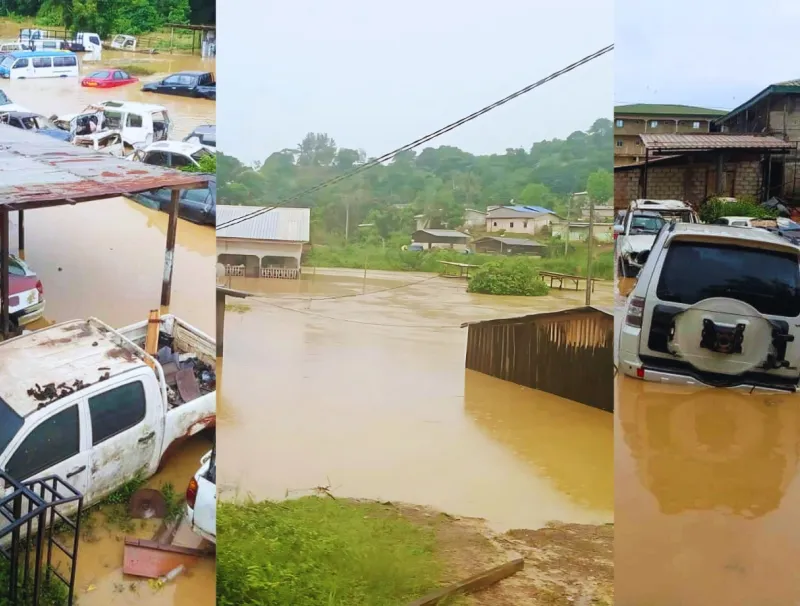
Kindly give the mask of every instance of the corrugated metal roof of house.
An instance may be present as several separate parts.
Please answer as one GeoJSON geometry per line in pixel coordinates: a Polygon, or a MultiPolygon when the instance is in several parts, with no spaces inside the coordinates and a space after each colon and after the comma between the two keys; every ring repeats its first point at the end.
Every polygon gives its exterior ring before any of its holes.
{"type": "Polygon", "coordinates": [[[755,135],[721,134],[644,134],[638,135],[646,148],[667,151],[717,149],[794,149],[794,143],[784,141],[775,137],[755,135]]]}
{"type": "Polygon", "coordinates": [[[494,240],[510,246],[514,246],[537,247],[546,248],[546,245],[535,241],[522,238],[513,238],[497,236],[487,236],[476,241],[479,242],[482,240],[494,240]]]}
{"type": "MultiPolygon", "coordinates": [[[[255,240],[289,241],[294,242],[308,242],[310,238],[310,208],[296,208],[278,207],[257,215],[252,218],[218,230],[216,236],[221,237],[255,240]]],[[[257,211],[259,207],[247,206],[218,205],[216,211],[218,225],[257,211]]]]}
{"type": "Polygon", "coordinates": [[[721,124],[745,110],[753,106],[771,94],[796,94],[800,93],[800,79],[792,79],[785,81],[771,84],[761,91],[743,103],[715,121],[717,124],[721,124]]]}
{"type": "Polygon", "coordinates": [[[436,237],[461,238],[469,238],[469,235],[455,230],[439,229],[422,229],[416,231],[426,233],[436,237]]]}
{"type": "Polygon", "coordinates": [[[651,115],[679,116],[692,117],[720,117],[726,114],[726,110],[720,110],[702,107],[677,104],[630,104],[614,106],[614,114],[651,115]]]}

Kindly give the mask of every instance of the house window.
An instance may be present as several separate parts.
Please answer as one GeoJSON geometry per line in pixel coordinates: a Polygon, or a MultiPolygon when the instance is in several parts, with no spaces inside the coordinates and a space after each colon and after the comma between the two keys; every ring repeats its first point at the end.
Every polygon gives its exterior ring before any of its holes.
{"type": "Polygon", "coordinates": [[[523,223],[523,227],[526,228],[528,227],[528,221],[524,221],[523,223]]]}
{"type": "Polygon", "coordinates": [[[623,147],[623,141],[621,140],[616,140],[616,147],[623,147]]]}
{"type": "Polygon", "coordinates": [[[650,121],[650,126],[651,128],[655,128],[658,126],[658,122],[657,120],[654,120],[650,121]]]}
{"type": "Polygon", "coordinates": [[[694,129],[699,129],[700,127],[700,122],[698,121],[694,121],[692,127],[694,129]]]}
{"type": "Polygon", "coordinates": [[[624,123],[625,122],[621,119],[617,119],[616,122],[616,127],[620,128],[623,127],[624,123]]]}
{"type": "Polygon", "coordinates": [[[513,228],[514,226],[514,222],[512,222],[514,221],[510,222],[510,228],[513,228]]]}

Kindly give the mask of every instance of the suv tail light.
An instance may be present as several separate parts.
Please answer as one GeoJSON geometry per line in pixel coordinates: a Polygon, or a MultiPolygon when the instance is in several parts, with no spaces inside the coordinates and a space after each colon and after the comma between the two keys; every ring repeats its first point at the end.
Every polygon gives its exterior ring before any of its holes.
{"type": "Polygon", "coordinates": [[[36,288],[39,294],[40,298],[43,296],[43,285],[41,281],[42,280],[38,280],[36,284],[36,288]]]}
{"type": "Polygon", "coordinates": [[[618,238],[619,234],[615,232],[613,234],[613,239],[615,242],[618,238]]]}
{"type": "Polygon", "coordinates": [[[194,508],[196,500],[198,489],[198,484],[195,478],[192,478],[187,488],[186,495],[186,500],[189,507],[194,508]]]}
{"type": "Polygon", "coordinates": [[[632,297],[629,304],[625,321],[628,326],[639,328],[642,326],[643,315],[645,304],[645,299],[641,297],[632,297]]]}

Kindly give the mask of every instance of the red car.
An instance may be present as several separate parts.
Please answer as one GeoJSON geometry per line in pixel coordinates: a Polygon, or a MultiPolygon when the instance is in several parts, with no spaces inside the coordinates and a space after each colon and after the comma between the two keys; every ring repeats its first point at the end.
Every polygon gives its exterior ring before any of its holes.
{"type": "Polygon", "coordinates": [[[109,69],[97,71],[82,79],[81,84],[84,87],[101,88],[108,88],[126,85],[138,82],[138,78],[132,76],[120,69],[109,69]]]}

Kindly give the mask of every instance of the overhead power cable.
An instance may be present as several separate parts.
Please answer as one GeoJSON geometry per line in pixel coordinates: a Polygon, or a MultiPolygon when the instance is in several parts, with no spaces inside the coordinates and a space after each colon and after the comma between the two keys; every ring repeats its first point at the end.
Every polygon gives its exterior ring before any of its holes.
{"type": "Polygon", "coordinates": [[[336,177],[330,179],[282,200],[272,206],[260,208],[253,212],[224,222],[216,226],[217,231],[252,219],[342,181],[391,159],[400,153],[414,149],[479,117],[567,73],[608,53],[615,48],[613,44],[605,47],[537,81],[463,118],[370,161],[336,177]]]}

